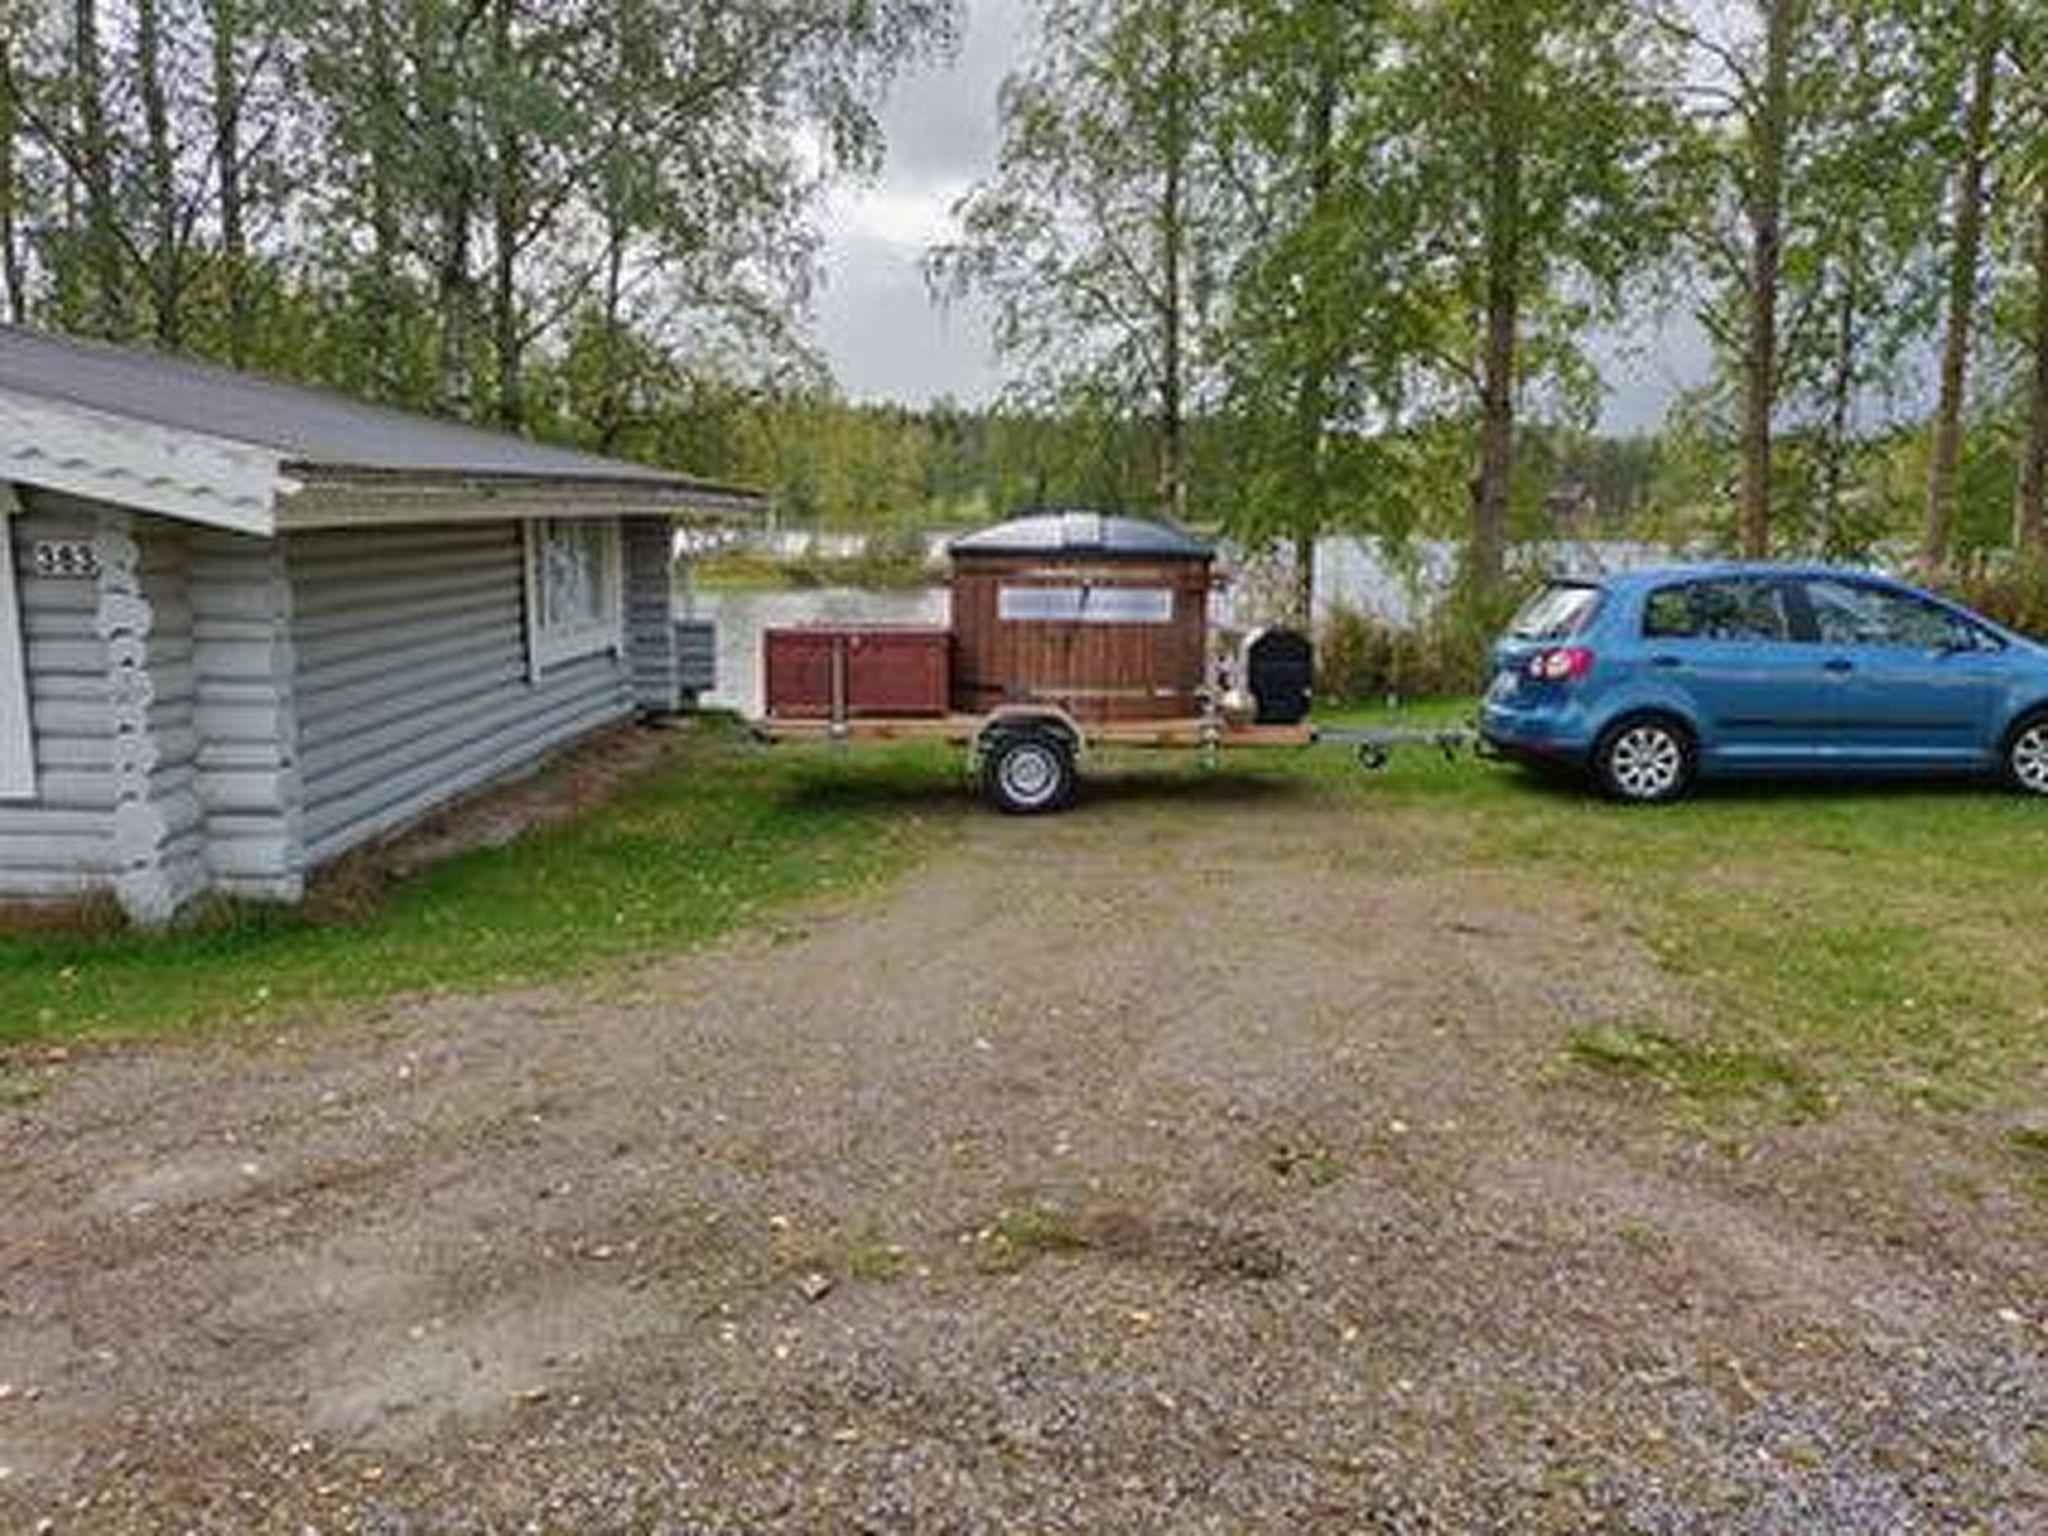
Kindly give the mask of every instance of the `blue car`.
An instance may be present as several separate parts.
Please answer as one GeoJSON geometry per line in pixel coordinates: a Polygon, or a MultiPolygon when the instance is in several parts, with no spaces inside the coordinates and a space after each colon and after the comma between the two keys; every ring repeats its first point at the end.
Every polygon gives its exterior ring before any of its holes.
{"type": "Polygon", "coordinates": [[[1793,773],[1995,773],[2025,792],[2048,795],[2048,649],[1952,603],[1875,574],[1825,567],[1730,563],[1551,582],[1523,608],[1492,652],[1493,675],[1480,712],[1481,736],[1494,751],[1525,761],[1583,767],[1610,796],[1639,803],[1674,800],[1701,777],[1793,773]]]}

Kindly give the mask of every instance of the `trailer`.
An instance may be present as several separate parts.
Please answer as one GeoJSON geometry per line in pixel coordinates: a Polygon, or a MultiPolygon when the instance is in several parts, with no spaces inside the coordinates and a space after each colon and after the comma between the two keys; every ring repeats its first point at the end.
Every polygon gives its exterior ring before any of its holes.
{"type": "Polygon", "coordinates": [[[1045,814],[1071,804],[1087,756],[1101,748],[1190,749],[1212,761],[1241,748],[1351,747],[1366,768],[1382,768],[1395,746],[1422,743],[1454,757],[1469,743],[1466,732],[1317,727],[1309,720],[1313,669],[1307,638],[1281,628],[1258,631],[1227,657],[1209,644],[1208,606],[1214,585],[1212,548],[1163,523],[1091,513],[1055,513],[1019,518],[953,542],[951,626],[810,625],[768,630],[764,637],[764,714],[752,727],[763,741],[944,741],[964,748],[975,779],[993,806],[1013,814],[1045,814]]]}

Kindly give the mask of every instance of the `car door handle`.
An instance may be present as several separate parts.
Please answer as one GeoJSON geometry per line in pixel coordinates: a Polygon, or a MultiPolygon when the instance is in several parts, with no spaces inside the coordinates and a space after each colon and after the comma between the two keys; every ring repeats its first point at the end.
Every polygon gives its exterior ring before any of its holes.
{"type": "Polygon", "coordinates": [[[1675,669],[1683,665],[1680,657],[1669,655],[1657,655],[1652,658],[1652,665],[1657,668],[1668,669],[1675,669]]]}
{"type": "Polygon", "coordinates": [[[1824,669],[1834,674],[1847,674],[1854,670],[1853,662],[1845,658],[1831,658],[1824,663],[1824,669]]]}

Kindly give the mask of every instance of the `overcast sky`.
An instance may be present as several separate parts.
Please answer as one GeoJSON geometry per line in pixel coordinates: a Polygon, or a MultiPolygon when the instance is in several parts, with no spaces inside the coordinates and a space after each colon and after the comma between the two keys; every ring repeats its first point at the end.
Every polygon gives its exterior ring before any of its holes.
{"type": "MultiPolygon", "coordinates": [[[[1002,378],[990,344],[986,313],[970,303],[942,309],[929,300],[918,263],[925,249],[954,232],[949,209],[994,164],[997,144],[997,96],[1001,80],[1025,58],[1032,41],[1030,0],[968,0],[963,44],[952,64],[917,72],[900,81],[884,113],[889,155],[875,183],[840,189],[827,212],[826,282],[817,302],[818,338],[843,389],[855,400],[889,399],[920,405],[945,394],[967,403],[984,403],[1001,388],[1002,378]]],[[[1599,349],[1612,393],[1601,426],[1612,432],[1654,428],[1672,396],[1704,372],[1704,348],[1695,326],[1683,319],[1599,349]]]]}

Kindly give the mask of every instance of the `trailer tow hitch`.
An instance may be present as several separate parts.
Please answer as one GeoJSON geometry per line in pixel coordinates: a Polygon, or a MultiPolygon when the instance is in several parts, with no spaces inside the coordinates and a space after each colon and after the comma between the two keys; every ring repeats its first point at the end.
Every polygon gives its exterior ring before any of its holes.
{"type": "Polygon", "coordinates": [[[1316,743],[1354,747],[1360,766],[1369,771],[1380,772],[1389,765],[1394,749],[1405,746],[1433,746],[1447,762],[1455,763],[1468,748],[1478,753],[1478,738],[1474,732],[1461,728],[1409,729],[1330,726],[1316,728],[1316,743]]]}

